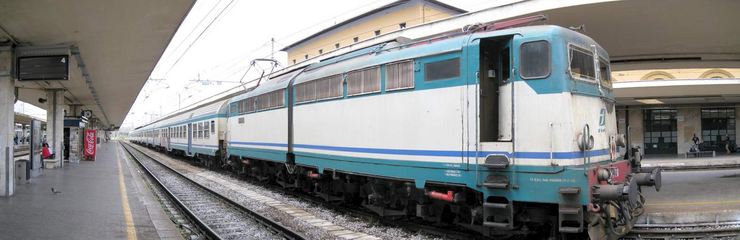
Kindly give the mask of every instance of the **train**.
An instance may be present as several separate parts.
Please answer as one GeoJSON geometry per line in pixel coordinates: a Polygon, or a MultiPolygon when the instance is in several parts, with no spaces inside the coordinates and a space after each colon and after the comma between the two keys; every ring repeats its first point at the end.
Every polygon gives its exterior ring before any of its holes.
{"type": "Polygon", "coordinates": [[[200,105],[138,128],[130,133],[130,141],[171,153],[192,157],[208,167],[228,169],[251,178],[310,193],[329,201],[360,207],[383,216],[407,217],[457,226],[491,236],[513,234],[542,234],[564,238],[615,239],[629,232],[643,208],[642,187],[660,187],[661,170],[640,167],[640,154],[630,147],[629,139],[618,133],[608,54],[599,44],[584,34],[560,26],[542,25],[491,30],[479,29],[419,40],[397,39],[270,75],[257,86],[237,95],[200,105]]]}

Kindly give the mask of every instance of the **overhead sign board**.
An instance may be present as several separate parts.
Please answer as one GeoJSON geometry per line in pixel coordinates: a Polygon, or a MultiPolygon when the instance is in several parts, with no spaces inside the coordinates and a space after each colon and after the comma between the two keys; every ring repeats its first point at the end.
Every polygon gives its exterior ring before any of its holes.
{"type": "Polygon", "coordinates": [[[17,62],[17,77],[19,81],[50,80],[69,80],[69,55],[55,55],[53,56],[36,56],[18,57],[17,62]]]}

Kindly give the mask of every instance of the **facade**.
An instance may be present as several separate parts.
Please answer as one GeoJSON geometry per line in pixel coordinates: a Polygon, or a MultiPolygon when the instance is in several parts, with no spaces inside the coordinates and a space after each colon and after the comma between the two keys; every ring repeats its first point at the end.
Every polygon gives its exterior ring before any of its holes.
{"type": "Polygon", "coordinates": [[[288,56],[288,63],[292,65],[315,57],[343,47],[394,31],[446,18],[466,12],[467,11],[433,0],[399,0],[337,24],[296,42],[280,50],[286,51],[288,56]]]}
{"type": "Polygon", "coordinates": [[[732,146],[735,146],[740,127],[736,120],[740,118],[740,81],[740,68],[691,68],[685,69],[638,70],[616,72],[612,73],[615,84],[615,93],[618,102],[617,113],[620,132],[625,133],[626,124],[630,126],[630,136],[633,146],[639,146],[645,154],[684,154],[692,148],[694,135],[701,141],[698,147],[702,150],[713,150],[720,154],[725,154],[725,143],[728,138],[732,146]]]}

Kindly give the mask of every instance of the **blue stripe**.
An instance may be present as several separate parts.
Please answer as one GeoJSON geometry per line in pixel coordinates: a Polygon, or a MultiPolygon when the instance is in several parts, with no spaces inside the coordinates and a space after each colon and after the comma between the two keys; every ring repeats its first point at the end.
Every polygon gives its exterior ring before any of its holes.
{"type": "MultiPolygon", "coordinates": [[[[214,148],[218,148],[218,146],[214,145],[195,144],[190,144],[193,146],[210,147],[214,148]]],[[[187,144],[181,143],[171,143],[169,144],[176,145],[187,146],[187,144]]]]}
{"type": "MultiPolygon", "coordinates": [[[[420,156],[449,157],[475,157],[473,156],[484,157],[493,154],[502,154],[511,157],[512,153],[508,152],[486,152],[466,151],[444,150],[421,150],[399,149],[366,148],[352,147],[328,146],[301,144],[295,144],[296,149],[297,148],[345,152],[362,153],[397,155],[420,156]]],[[[550,152],[515,152],[513,156],[517,158],[544,159],[550,159],[550,152]]],[[[585,153],[578,151],[574,152],[552,152],[552,159],[564,159],[583,158],[585,153]]],[[[281,143],[243,142],[233,141],[228,143],[239,145],[263,146],[276,147],[287,147],[287,144],[281,143]]],[[[592,157],[601,156],[610,154],[608,149],[592,150],[588,153],[592,157]]]]}

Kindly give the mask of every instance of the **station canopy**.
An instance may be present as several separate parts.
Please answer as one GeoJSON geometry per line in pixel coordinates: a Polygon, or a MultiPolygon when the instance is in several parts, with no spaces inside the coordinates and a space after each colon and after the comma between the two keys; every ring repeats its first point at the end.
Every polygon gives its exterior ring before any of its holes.
{"type": "Polygon", "coordinates": [[[69,54],[69,79],[62,81],[16,81],[20,100],[45,109],[48,105],[38,100],[47,98],[45,89],[65,89],[64,99],[66,105],[80,105],[82,109],[92,110],[94,116],[102,121],[105,127],[120,126],[140,91],[180,25],[194,4],[194,0],[176,0],[158,1],[142,0],[108,1],[87,0],[75,1],[41,1],[8,0],[0,2],[0,24],[6,33],[0,32],[0,42],[16,42],[16,52],[19,56],[41,54],[52,55],[69,54]]]}

